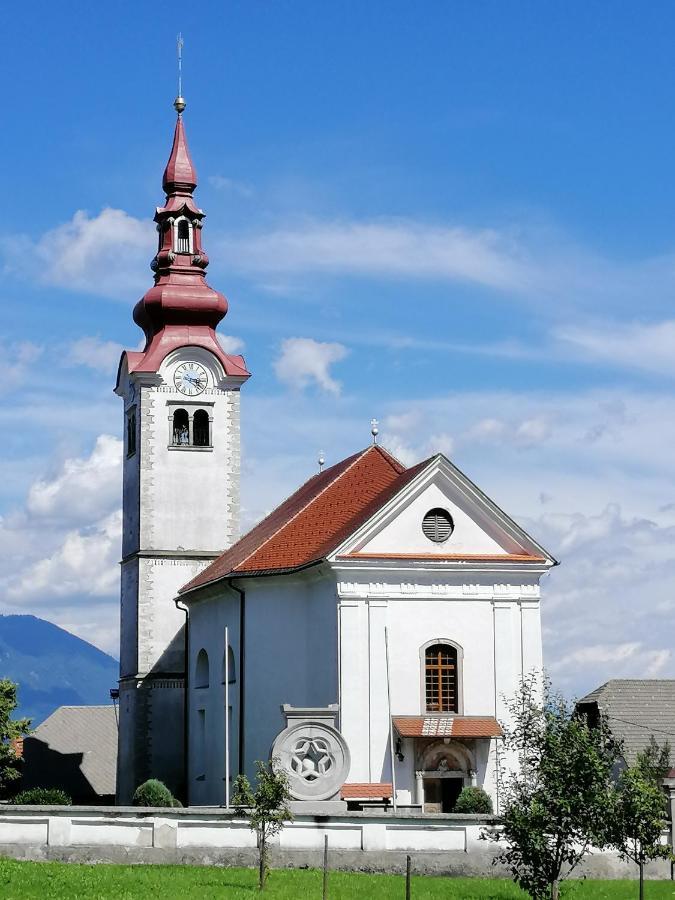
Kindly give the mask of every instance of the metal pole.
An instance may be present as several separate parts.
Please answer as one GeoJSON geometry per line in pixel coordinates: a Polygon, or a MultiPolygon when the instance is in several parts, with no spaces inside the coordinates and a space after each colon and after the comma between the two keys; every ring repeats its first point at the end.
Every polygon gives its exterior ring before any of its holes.
{"type": "Polygon", "coordinates": [[[385,654],[386,670],[387,692],[389,727],[389,742],[392,785],[392,792],[393,810],[395,816],[397,813],[396,784],[395,774],[394,757],[393,724],[391,706],[390,678],[389,661],[388,632],[387,625],[384,630],[385,644],[385,654]]]}
{"type": "Polygon", "coordinates": [[[411,856],[407,854],[406,861],[406,900],[411,900],[411,856]]]}
{"type": "Polygon", "coordinates": [[[324,838],[323,870],[323,881],[322,900],[327,900],[328,896],[328,835],[325,833],[324,838]]]}
{"type": "Polygon", "coordinates": [[[228,628],[226,625],[225,630],[225,649],[224,670],[225,692],[225,806],[228,811],[230,808],[230,752],[229,741],[230,737],[229,733],[230,729],[229,688],[229,635],[228,628]]]}

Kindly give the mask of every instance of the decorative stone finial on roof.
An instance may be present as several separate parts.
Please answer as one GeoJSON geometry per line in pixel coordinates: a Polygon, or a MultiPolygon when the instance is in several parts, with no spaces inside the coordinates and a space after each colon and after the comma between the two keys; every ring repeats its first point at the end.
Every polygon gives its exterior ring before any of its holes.
{"type": "Polygon", "coordinates": [[[371,421],[371,434],[373,438],[373,445],[377,444],[377,437],[379,433],[379,424],[377,419],[373,418],[371,421]]]}
{"type": "Polygon", "coordinates": [[[319,452],[318,460],[319,472],[323,471],[323,468],[325,463],[325,459],[323,451],[319,452]]]}

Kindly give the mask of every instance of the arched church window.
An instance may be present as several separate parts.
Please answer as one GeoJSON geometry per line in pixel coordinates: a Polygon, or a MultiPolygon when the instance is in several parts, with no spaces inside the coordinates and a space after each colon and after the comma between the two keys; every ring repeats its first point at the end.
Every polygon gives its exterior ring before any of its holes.
{"type": "Polygon", "coordinates": [[[427,712],[458,712],[458,683],[459,679],[457,650],[453,645],[442,643],[436,643],[426,648],[424,660],[425,688],[425,703],[427,712]]]}
{"type": "Polygon", "coordinates": [[[127,456],[133,455],[136,451],[136,412],[134,407],[127,413],[127,456]]]}
{"type": "Polygon", "coordinates": [[[189,417],[186,409],[177,409],[173,414],[173,420],[172,441],[173,445],[178,446],[189,445],[190,441],[189,428],[189,417]]]}
{"type": "Polygon", "coordinates": [[[193,422],[193,442],[194,446],[206,447],[210,446],[210,423],[208,413],[204,410],[199,409],[194,413],[193,422]]]}
{"type": "Polygon", "coordinates": [[[209,687],[209,662],[206,650],[202,648],[198,653],[196,662],[194,688],[205,688],[209,687]]]}
{"type": "Polygon", "coordinates": [[[236,673],[234,653],[231,646],[229,645],[223,655],[223,662],[222,683],[225,684],[226,680],[228,684],[232,684],[236,682],[236,673]]]}
{"type": "Polygon", "coordinates": [[[190,224],[187,219],[182,218],[177,221],[176,244],[176,252],[181,253],[190,253],[190,224]]]}

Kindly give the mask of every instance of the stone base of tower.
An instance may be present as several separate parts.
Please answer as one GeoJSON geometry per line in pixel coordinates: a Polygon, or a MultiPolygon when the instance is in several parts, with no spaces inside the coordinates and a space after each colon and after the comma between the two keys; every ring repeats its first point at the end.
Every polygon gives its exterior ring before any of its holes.
{"type": "Polygon", "coordinates": [[[119,727],[116,801],[120,805],[129,805],[137,787],[151,777],[163,781],[175,796],[183,798],[185,790],[184,773],[184,676],[154,674],[146,677],[125,678],[120,681],[119,710],[119,727]]]}

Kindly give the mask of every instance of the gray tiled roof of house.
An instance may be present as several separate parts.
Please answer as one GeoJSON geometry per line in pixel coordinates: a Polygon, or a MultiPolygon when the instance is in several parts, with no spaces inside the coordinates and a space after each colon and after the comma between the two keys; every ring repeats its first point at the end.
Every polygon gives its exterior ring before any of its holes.
{"type": "Polygon", "coordinates": [[[31,736],[46,745],[50,750],[62,755],[82,754],[79,770],[89,783],[96,794],[103,796],[116,794],[117,730],[116,713],[112,706],[61,706],[36,728],[31,736]]]}
{"type": "Polygon", "coordinates": [[[671,765],[675,766],[675,679],[612,679],[577,701],[579,705],[596,704],[599,710],[608,716],[613,734],[624,743],[624,758],[628,764],[633,764],[636,756],[649,742],[651,734],[660,745],[667,741],[671,744],[671,765]]]}

